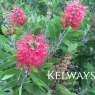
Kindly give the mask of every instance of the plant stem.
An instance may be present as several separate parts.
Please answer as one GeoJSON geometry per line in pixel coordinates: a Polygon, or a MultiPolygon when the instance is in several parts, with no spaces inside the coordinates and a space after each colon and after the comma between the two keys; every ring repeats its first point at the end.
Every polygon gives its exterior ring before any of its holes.
{"type": "Polygon", "coordinates": [[[61,44],[64,37],[64,35],[66,32],[66,30],[64,30],[62,34],[61,33],[57,42],[53,48],[51,52],[52,53],[50,57],[51,58],[55,53],[60,44],[61,44]]]}

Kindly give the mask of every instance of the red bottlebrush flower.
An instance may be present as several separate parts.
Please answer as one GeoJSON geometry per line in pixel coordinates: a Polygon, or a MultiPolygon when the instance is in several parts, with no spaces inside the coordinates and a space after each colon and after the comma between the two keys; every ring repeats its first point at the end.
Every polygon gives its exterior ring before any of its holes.
{"type": "Polygon", "coordinates": [[[36,69],[40,69],[43,65],[48,56],[48,50],[50,46],[46,43],[46,39],[45,35],[40,35],[36,36],[32,35],[26,35],[26,37],[22,37],[17,43],[17,55],[18,67],[21,67],[19,68],[23,67],[28,69],[29,70],[31,66],[35,67],[36,69]]]}
{"type": "Polygon", "coordinates": [[[84,6],[80,4],[80,0],[78,0],[74,2],[73,1],[69,3],[66,7],[64,11],[64,14],[62,20],[63,27],[65,28],[69,26],[70,26],[76,30],[78,30],[79,27],[83,21],[85,16],[86,16],[87,10],[87,6],[84,6]]]}
{"type": "Polygon", "coordinates": [[[12,20],[12,22],[14,25],[15,26],[24,26],[26,21],[26,16],[23,10],[20,8],[13,6],[13,11],[10,15],[12,20]]]}

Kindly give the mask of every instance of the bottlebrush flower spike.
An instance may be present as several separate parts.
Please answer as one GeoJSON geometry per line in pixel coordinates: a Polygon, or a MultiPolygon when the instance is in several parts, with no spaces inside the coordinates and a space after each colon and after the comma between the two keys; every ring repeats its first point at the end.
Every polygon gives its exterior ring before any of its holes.
{"type": "Polygon", "coordinates": [[[79,27],[83,21],[85,16],[86,16],[87,10],[87,6],[84,6],[80,4],[81,2],[82,1],[78,0],[74,2],[72,1],[67,5],[64,11],[64,14],[62,20],[63,27],[65,28],[69,26],[70,26],[76,30],[78,30],[79,27]]]}
{"type": "Polygon", "coordinates": [[[24,26],[26,21],[26,16],[23,10],[22,9],[15,6],[13,6],[13,12],[11,14],[11,18],[14,25],[15,26],[24,26]]]}
{"type": "Polygon", "coordinates": [[[18,66],[19,68],[24,67],[24,68],[29,70],[31,66],[35,67],[36,69],[40,69],[43,65],[48,56],[48,50],[50,46],[46,43],[46,39],[45,35],[40,35],[36,36],[32,34],[32,35],[27,34],[26,37],[22,37],[17,43],[17,56],[18,66]]]}

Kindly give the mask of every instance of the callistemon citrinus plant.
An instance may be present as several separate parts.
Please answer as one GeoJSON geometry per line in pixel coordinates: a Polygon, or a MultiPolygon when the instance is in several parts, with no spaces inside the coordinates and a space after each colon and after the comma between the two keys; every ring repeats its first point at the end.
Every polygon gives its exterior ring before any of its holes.
{"type": "Polygon", "coordinates": [[[47,44],[45,35],[41,35],[43,34],[36,36],[32,34],[32,35],[27,34],[26,37],[22,37],[17,43],[17,55],[18,67],[21,67],[19,68],[23,67],[29,70],[31,66],[35,67],[36,69],[40,69],[43,65],[45,62],[45,61],[48,57],[48,50],[50,46],[48,45],[50,44],[47,44]]]}
{"type": "Polygon", "coordinates": [[[69,26],[70,26],[76,30],[78,30],[79,27],[83,21],[85,16],[86,16],[87,10],[87,6],[85,6],[81,5],[81,4],[80,0],[78,0],[74,2],[72,1],[67,5],[64,11],[62,21],[63,27],[65,28],[69,26]]]}
{"type": "Polygon", "coordinates": [[[24,26],[26,21],[26,16],[23,10],[22,9],[15,6],[13,6],[13,12],[11,14],[11,18],[14,25],[15,26],[24,26]]]}

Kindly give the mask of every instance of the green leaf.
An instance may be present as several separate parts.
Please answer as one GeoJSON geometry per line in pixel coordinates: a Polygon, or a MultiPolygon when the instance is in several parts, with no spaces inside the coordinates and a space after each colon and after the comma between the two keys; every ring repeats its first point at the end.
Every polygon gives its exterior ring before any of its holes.
{"type": "Polygon", "coordinates": [[[9,56],[10,61],[14,61],[14,63],[17,59],[16,60],[16,55],[11,55],[13,56],[9,56]]]}
{"type": "Polygon", "coordinates": [[[8,81],[10,82],[6,84],[3,88],[3,90],[9,88],[13,88],[11,87],[17,86],[17,81],[13,80],[14,81],[8,81]]]}
{"type": "Polygon", "coordinates": [[[39,72],[38,71],[34,66],[31,66],[31,70],[35,73],[39,72]]]}
{"type": "Polygon", "coordinates": [[[33,83],[27,83],[23,85],[24,89],[29,93],[32,95],[32,94],[35,95],[45,95],[47,94],[43,91],[42,90],[42,89],[38,87],[38,86],[33,83]]]}
{"type": "Polygon", "coordinates": [[[23,86],[25,90],[29,93],[32,93],[32,89],[34,89],[33,86],[33,84],[31,83],[25,83],[23,86]]]}
{"type": "Polygon", "coordinates": [[[56,16],[49,22],[48,26],[49,36],[51,39],[57,39],[62,29],[62,27],[60,21],[60,17],[56,16]]]}
{"type": "Polygon", "coordinates": [[[35,30],[34,34],[35,32],[35,35],[39,35],[41,32],[41,27],[39,27],[35,30]]]}
{"type": "Polygon", "coordinates": [[[51,92],[49,90],[48,93],[45,95],[51,95],[51,92]]]}
{"type": "Polygon", "coordinates": [[[59,95],[78,95],[76,94],[71,92],[64,86],[60,84],[59,85],[58,83],[57,88],[59,91],[59,95]]]}
{"type": "Polygon", "coordinates": [[[94,68],[92,64],[88,63],[84,65],[85,70],[88,72],[93,72],[94,70],[94,68]]]}
{"type": "Polygon", "coordinates": [[[16,87],[13,91],[13,95],[18,95],[19,89],[19,87],[16,87]]]}
{"type": "Polygon", "coordinates": [[[19,95],[22,95],[22,84],[19,88],[19,95]]]}
{"type": "Polygon", "coordinates": [[[53,66],[55,64],[53,63],[44,63],[46,64],[42,67],[45,68],[49,68],[53,66]]]}
{"type": "Polygon", "coordinates": [[[74,44],[70,44],[68,47],[68,51],[71,53],[75,53],[77,50],[78,44],[76,43],[74,44]]]}
{"type": "Polygon", "coordinates": [[[24,27],[19,27],[19,29],[18,27],[16,31],[17,35],[21,35],[23,31],[24,27]]]}
{"type": "Polygon", "coordinates": [[[6,27],[2,25],[1,29],[4,35],[7,35],[7,28],[6,27]]]}
{"type": "Polygon", "coordinates": [[[13,75],[20,74],[21,71],[19,69],[13,68],[11,69],[7,69],[9,70],[4,71],[4,74],[13,75]]]}
{"type": "Polygon", "coordinates": [[[14,76],[15,75],[6,75],[0,80],[6,80],[14,76]]]}
{"type": "Polygon", "coordinates": [[[48,89],[48,86],[41,80],[37,77],[35,75],[31,74],[30,77],[36,85],[44,87],[47,89],[48,89]]]}
{"type": "MultiPolygon", "coordinates": [[[[4,50],[8,52],[9,50],[11,53],[12,54],[16,53],[15,52],[12,47],[8,44],[5,44],[4,46],[4,50]]],[[[7,53],[6,52],[6,54],[7,54],[7,53]]]]}
{"type": "Polygon", "coordinates": [[[63,42],[66,46],[68,46],[72,44],[68,39],[64,39],[63,42]]]}
{"type": "Polygon", "coordinates": [[[95,87],[94,87],[89,90],[89,91],[95,93],[95,87]]]}
{"type": "Polygon", "coordinates": [[[0,50],[0,58],[5,58],[10,56],[11,55],[7,53],[0,50]]]}
{"type": "Polygon", "coordinates": [[[3,71],[0,71],[0,79],[1,79],[3,75],[3,71]]]}
{"type": "Polygon", "coordinates": [[[0,64],[0,69],[3,69],[1,70],[6,69],[9,67],[10,67],[14,65],[14,62],[12,61],[8,62],[4,62],[0,64]]]}
{"type": "Polygon", "coordinates": [[[3,43],[10,41],[9,40],[9,39],[2,35],[0,35],[0,44],[3,43]],[[1,39],[2,39],[2,40],[1,41],[1,39]]]}
{"type": "Polygon", "coordinates": [[[73,44],[76,43],[80,44],[81,40],[81,38],[83,35],[83,31],[78,31],[76,32],[73,30],[69,31],[67,31],[63,40],[64,42],[64,38],[65,39],[69,41],[73,44]]]}
{"type": "MultiPolygon", "coordinates": [[[[66,53],[75,53],[76,52],[78,47],[82,46],[83,45],[81,40],[81,38],[83,36],[83,31],[81,31],[80,30],[76,32],[76,31],[73,30],[71,27],[69,27],[67,28],[67,32],[65,34],[64,38],[63,38],[63,43],[65,44],[63,45],[63,51],[64,51],[64,49],[65,49],[66,53]],[[68,50],[67,52],[66,50],[68,50]],[[64,48],[65,47],[65,48],[64,48]],[[67,48],[67,49],[66,48],[67,48]]],[[[62,47],[61,47],[62,48],[62,47]]]]}
{"type": "Polygon", "coordinates": [[[16,35],[14,34],[10,37],[11,41],[15,41],[16,35]]]}
{"type": "Polygon", "coordinates": [[[8,92],[6,92],[0,91],[0,95],[13,95],[8,92]]]}

